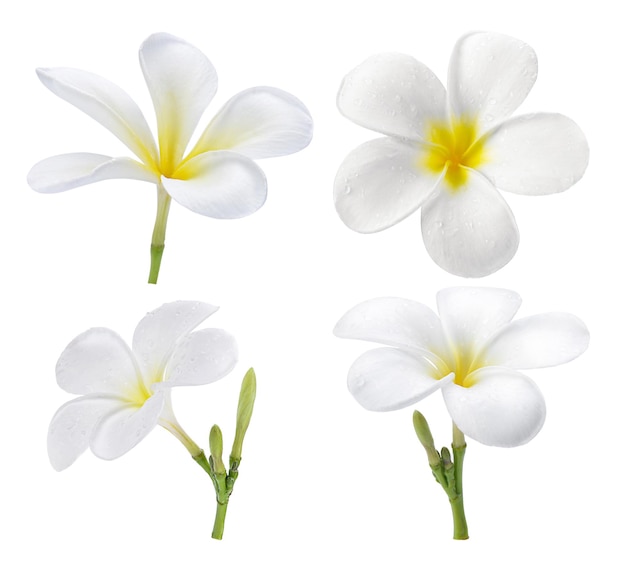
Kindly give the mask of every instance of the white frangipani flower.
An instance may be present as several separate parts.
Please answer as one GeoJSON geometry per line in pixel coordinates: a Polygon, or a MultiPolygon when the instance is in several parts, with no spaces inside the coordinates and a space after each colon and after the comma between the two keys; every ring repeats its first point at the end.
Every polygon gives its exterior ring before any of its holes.
{"type": "Polygon", "coordinates": [[[240,218],[253,213],[265,203],[267,188],[265,175],[253,160],[290,154],[308,146],[312,136],[312,119],[306,107],[291,94],[273,87],[255,87],[239,93],[227,102],[208,125],[194,146],[189,150],[189,141],[204,111],[215,95],[217,88],[217,74],[211,62],[194,46],[169,34],[160,33],[150,36],[142,45],[139,52],[140,64],[155,108],[158,131],[158,146],[142,113],[135,102],[118,86],[95,74],[71,68],[38,69],[37,74],[45,86],[58,96],[77,107],[107,128],[129,148],[137,158],[113,157],[89,153],[72,153],[55,156],[37,163],[28,174],[28,184],[39,193],[54,193],[106,179],[130,178],[157,184],[158,204],[153,240],[153,266],[150,280],[155,284],[164,244],[166,222],[171,198],[196,213],[219,219],[240,218]]]}
{"type": "Polygon", "coordinates": [[[61,354],[56,367],[57,383],[63,390],[82,396],[62,405],[52,419],[48,434],[48,454],[53,467],[59,471],[68,467],[89,447],[96,456],[109,460],[119,457],[134,447],[158,424],[175,434],[190,451],[200,451],[179,425],[172,411],[170,397],[171,387],[201,385],[213,382],[227,375],[235,365],[238,353],[235,339],[224,330],[212,328],[192,331],[219,308],[206,303],[189,301],[179,301],[166,304],[146,315],[138,324],[134,334],[131,350],[118,334],[106,328],[93,328],[76,337],[61,354]]]}
{"type": "Polygon", "coordinates": [[[545,403],[539,390],[531,379],[517,370],[552,366],[568,362],[582,353],[588,346],[589,334],[583,322],[573,315],[562,313],[545,313],[511,321],[522,301],[516,292],[492,288],[450,288],[437,293],[438,316],[428,307],[406,299],[385,297],[366,301],[349,310],[337,323],[334,332],[339,337],[370,341],[390,346],[367,351],[354,362],[348,374],[348,389],[362,406],[373,411],[395,410],[414,404],[440,388],[452,419],[461,432],[486,445],[513,447],[529,442],[542,427],[545,416],[545,403]]]}
{"type": "Polygon", "coordinates": [[[537,60],[533,49],[519,40],[499,34],[480,32],[465,35],[457,42],[450,60],[447,90],[428,67],[409,56],[401,54],[381,54],[369,58],[346,76],[339,91],[337,102],[340,111],[353,122],[388,136],[367,142],[350,153],[338,170],[334,186],[335,205],[339,215],[348,227],[362,233],[378,232],[392,226],[422,207],[422,233],[426,248],[435,262],[450,273],[467,277],[481,277],[498,270],[511,260],[518,247],[519,235],[513,213],[498,190],[527,195],[544,195],[564,191],[581,178],[588,164],[588,147],[585,137],[577,125],[567,117],[553,113],[538,113],[508,118],[526,97],[537,77],[537,60]]]}

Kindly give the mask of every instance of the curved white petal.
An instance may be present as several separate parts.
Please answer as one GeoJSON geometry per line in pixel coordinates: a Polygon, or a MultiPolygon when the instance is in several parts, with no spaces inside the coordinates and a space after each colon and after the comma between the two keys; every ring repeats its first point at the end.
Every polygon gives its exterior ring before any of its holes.
{"type": "Polygon", "coordinates": [[[123,397],[133,396],[137,387],[143,385],[140,372],[132,352],[118,334],[107,328],[93,328],[76,337],[63,351],[56,365],[56,376],[58,385],[66,391],[77,394],[106,393],[123,397]]]}
{"type": "Polygon", "coordinates": [[[441,175],[429,172],[419,167],[419,159],[423,152],[422,146],[414,143],[407,143],[390,138],[382,138],[367,142],[351,152],[341,165],[336,176],[334,186],[334,198],[336,210],[344,223],[353,230],[364,233],[381,231],[397,223],[416,211],[434,190],[441,175]]]}
{"type": "Polygon", "coordinates": [[[138,323],[133,336],[132,348],[135,355],[148,384],[162,381],[166,365],[170,358],[179,339],[188,334],[196,327],[220,308],[203,302],[193,301],[176,301],[163,305],[149,313],[138,323]]]}
{"type": "Polygon", "coordinates": [[[334,335],[343,338],[363,340],[393,346],[420,353],[430,357],[435,356],[445,360],[447,355],[447,346],[440,320],[431,309],[420,303],[401,298],[383,297],[365,301],[355,306],[343,315],[334,328],[334,335]]]}
{"type": "Polygon", "coordinates": [[[562,192],[574,184],[583,176],[589,161],[589,148],[585,137],[578,125],[566,116],[552,113],[536,113],[513,118],[504,122],[485,135],[488,148],[488,159],[479,169],[501,190],[527,195],[542,195],[562,192]]]}
{"type": "Polygon", "coordinates": [[[442,121],[447,117],[446,104],[446,91],[440,81],[427,66],[407,55],[394,53],[374,55],[354,69],[343,79],[337,98],[337,105],[341,113],[357,124],[384,134],[406,138],[416,141],[421,140],[425,133],[428,123],[442,121]]]}
{"type": "Polygon", "coordinates": [[[42,83],[55,94],[76,107],[104,126],[118,138],[146,164],[154,164],[158,159],[158,154],[152,134],[141,111],[129,95],[115,84],[95,74],[81,70],[69,68],[38,68],[37,74],[42,83]]]}
{"type": "Polygon", "coordinates": [[[519,239],[518,229],[513,215],[509,207],[501,195],[488,180],[476,172],[471,172],[466,183],[460,189],[450,189],[443,184],[422,206],[422,233],[426,248],[434,261],[445,270],[453,274],[465,277],[483,277],[498,270],[511,260],[517,250],[519,239]]]}
{"type": "Polygon", "coordinates": [[[510,322],[520,307],[522,300],[516,292],[497,288],[467,287],[454,287],[438,291],[437,298],[437,303],[439,314],[444,331],[448,338],[452,352],[456,358],[456,370],[466,372],[470,369],[470,365],[458,366],[459,361],[472,362],[490,338],[510,322]]]}
{"type": "Polygon", "coordinates": [[[112,412],[123,408],[126,404],[117,398],[100,394],[94,394],[85,397],[81,397],[66,403],[59,408],[53,417],[48,430],[47,446],[50,462],[55,470],[62,471],[68,467],[87,449],[93,428],[102,417],[112,412]]]}
{"type": "Polygon", "coordinates": [[[569,362],[580,355],[587,349],[589,341],[589,333],[584,323],[574,315],[563,313],[544,313],[516,320],[503,328],[488,344],[483,355],[483,362],[488,365],[495,365],[518,369],[526,369],[553,366],[569,362]]]}
{"type": "Polygon", "coordinates": [[[208,151],[230,149],[251,158],[257,159],[280,156],[294,153],[306,147],[311,141],[313,129],[312,117],[304,104],[294,96],[280,89],[269,87],[254,87],[238,93],[226,103],[209,124],[189,155],[192,157],[208,151]]]}
{"type": "Polygon", "coordinates": [[[40,193],[57,193],[99,181],[110,179],[135,179],[158,184],[158,177],[144,165],[129,158],[115,158],[103,155],[87,153],[71,153],[51,157],[43,160],[34,165],[27,175],[27,181],[31,188],[40,193]]]}
{"type": "Polygon", "coordinates": [[[221,329],[210,328],[197,331],[187,335],[180,339],[176,346],[166,369],[165,380],[168,386],[204,385],[218,380],[230,373],[236,364],[238,357],[238,347],[233,336],[221,329]]]}
{"type": "Polygon", "coordinates": [[[265,202],[267,194],[267,183],[264,173],[252,160],[238,153],[227,151],[215,151],[204,153],[189,160],[175,173],[176,179],[162,177],[162,183],[166,190],[178,203],[195,212],[205,216],[221,219],[233,219],[247,216],[258,210],[265,202]]]}
{"type": "Polygon", "coordinates": [[[217,91],[217,74],[211,62],[194,46],[181,39],[165,33],[158,33],[152,35],[144,41],[139,52],[140,64],[153,101],[157,119],[160,154],[164,173],[173,170],[182,158],[190,138],[202,114],[217,91]]]}
{"type": "Polygon", "coordinates": [[[92,452],[97,456],[106,460],[111,460],[123,455],[139,443],[157,424],[165,399],[163,390],[159,390],[153,395],[140,407],[129,403],[119,409],[105,415],[98,421],[93,429],[89,443],[92,452]]]}
{"type": "Polygon", "coordinates": [[[469,389],[452,383],[445,385],[442,389],[447,408],[454,422],[464,434],[486,445],[501,447],[514,447],[527,443],[539,432],[544,423],[546,412],[545,403],[541,392],[532,380],[521,373],[503,368],[487,367],[475,372],[470,377],[475,383],[469,389]]]}
{"type": "Polygon", "coordinates": [[[454,374],[450,374],[442,379],[437,379],[437,371],[432,364],[423,358],[414,356],[409,353],[393,348],[380,348],[366,351],[352,365],[348,374],[348,389],[359,403],[365,408],[372,411],[388,411],[400,409],[413,404],[429,395],[454,378],[454,374]]]}
{"type": "Polygon", "coordinates": [[[531,89],[537,77],[537,57],[532,48],[520,40],[505,35],[489,32],[478,32],[465,35],[456,44],[451,57],[448,74],[448,91],[452,114],[457,117],[478,121],[483,131],[506,118],[522,103],[531,89]]]}

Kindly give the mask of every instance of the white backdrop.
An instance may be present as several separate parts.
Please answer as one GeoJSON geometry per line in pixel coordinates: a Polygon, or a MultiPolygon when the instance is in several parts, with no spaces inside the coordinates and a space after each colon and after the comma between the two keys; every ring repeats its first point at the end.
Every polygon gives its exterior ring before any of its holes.
{"type": "MultiPolygon", "coordinates": [[[[1,521],[5,531],[0,571],[15,574],[61,570],[67,575],[87,573],[296,573],[461,572],[471,574],[618,571],[623,541],[623,434],[624,372],[614,360],[624,356],[624,128],[623,35],[613,2],[419,2],[415,1],[335,2],[332,8],[292,0],[137,2],[110,0],[105,3],[61,0],[23,3],[0,22],[3,64],[2,119],[3,199],[0,221],[2,240],[4,406],[0,437],[2,458],[1,521]],[[465,281],[440,270],[426,254],[416,215],[385,232],[364,237],[345,228],[334,211],[331,188],[336,170],[348,151],[375,135],[340,116],[334,99],[343,75],[374,52],[391,51],[410,53],[445,79],[450,52],[459,35],[477,29],[500,31],[527,41],[538,53],[540,77],[520,112],[557,111],[572,117],[588,136],[592,157],[585,177],[567,193],[548,197],[507,196],[520,228],[521,248],[508,266],[486,279],[465,281]],[[350,306],[374,296],[399,295],[433,305],[437,290],[454,285],[487,285],[515,289],[525,300],[519,315],[566,310],[584,319],[592,334],[590,350],[572,364],[530,373],[545,394],[549,414],[543,430],[529,445],[511,450],[486,447],[469,440],[464,489],[471,540],[452,542],[449,504],[432,477],[411,426],[411,408],[382,415],[362,410],[345,389],[348,366],[368,344],[335,339],[331,332],[336,321],[350,306]],[[109,181],[47,197],[27,187],[25,174],[38,159],[75,150],[123,156],[125,147],[99,125],[46,90],[33,73],[36,66],[70,66],[94,71],[129,91],[154,126],[151,102],[137,62],[137,49],[146,36],[164,30],[196,44],[214,63],[221,83],[207,119],[235,92],[254,85],[275,85],[296,95],[310,108],[315,124],[314,142],[300,154],[260,162],[269,180],[269,200],[257,214],[239,221],[214,221],[172,204],[159,285],[147,285],[150,238],[156,206],[155,186],[135,181],[109,181]],[[109,326],[130,342],[135,323],[149,310],[174,299],[202,299],[222,307],[205,325],[226,328],[239,339],[240,363],[232,374],[211,386],[175,389],[173,400],[179,421],[205,447],[212,423],[220,423],[228,443],[232,440],[238,386],[247,368],[254,365],[258,378],[257,406],[244,448],[241,474],[229,507],[224,542],[210,540],[215,500],[209,480],[172,436],[160,428],[122,459],[107,463],[86,452],[70,469],[56,474],[46,458],[46,430],[54,411],[71,397],[56,386],[53,366],[71,338],[91,326],[109,326]]],[[[420,404],[441,446],[450,442],[449,418],[439,393],[420,404]]]]}

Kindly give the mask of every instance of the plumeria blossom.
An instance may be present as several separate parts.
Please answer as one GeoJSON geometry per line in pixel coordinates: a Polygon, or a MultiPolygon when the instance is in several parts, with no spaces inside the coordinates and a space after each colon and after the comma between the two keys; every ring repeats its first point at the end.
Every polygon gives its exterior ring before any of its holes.
{"type": "Polygon", "coordinates": [[[140,442],[158,424],[175,434],[190,451],[202,452],[180,427],[172,411],[170,395],[172,387],[203,385],[219,380],[232,370],[237,360],[237,346],[233,337],[222,329],[210,328],[192,331],[219,308],[206,303],[189,301],[179,301],[166,304],[146,315],[136,327],[131,350],[118,334],[106,328],[93,328],[76,337],[61,354],[56,367],[57,384],[64,390],[81,396],[64,404],[53,417],[48,431],[48,454],[53,467],[59,471],[69,467],[88,446],[96,456],[108,460],[120,457],[140,442]]]}
{"type": "Polygon", "coordinates": [[[582,353],[588,346],[589,334],[583,322],[573,315],[562,313],[544,313],[512,321],[522,301],[516,292],[492,288],[450,288],[437,293],[438,315],[425,305],[401,298],[384,297],[366,301],[349,310],[337,323],[334,332],[339,337],[370,341],[387,346],[367,351],[354,362],[348,373],[348,388],[355,398],[366,409],[377,411],[397,410],[415,403],[440,389],[453,422],[466,435],[486,445],[509,447],[521,445],[531,440],[543,426],[546,410],[543,396],[534,382],[517,370],[552,366],[568,362],[582,353]]]}
{"type": "Polygon", "coordinates": [[[265,202],[267,190],[266,176],[253,160],[290,154],[307,146],[312,136],[312,121],[308,110],[297,98],[277,88],[257,87],[242,91],[229,100],[209,123],[193,147],[189,146],[190,139],[204,111],[217,91],[217,74],[211,62],[194,46],[169,34],[159,33],[148,37],[139,50],[139,60],[155,109],[158,129],[156,142],[139,107],[122,89],[102,77],[80,70],[68,68],[37,69],[37,74],[47,88],[100,123],[124,143],[137,158],[107,156],[90,153],[72,153],[55,156],[37,163],[28,174],[28,182],[34,190],[44,193],[56,193],[106,179],[130,178],[157,184],[158,204],[153,240],[153,263],[150,281],[155,283],[164,243],[165,229],[171,198],[196,213],[218,219],[242,218],[258,210],[265,202]]]}
{"type": "Polygon", "coordinates": [[[571,119],[557,113],[536,113],[508,118],[529,94],[537,75],[537,58],[532,48],[517,39],[494,33],[479,32],[463,35],[454,48],[449,65],[447,90],[428,67],[409,56],[401,54],[381,54],[369,58],[345,76],[336,101],[342,114],[357,124],[387,136],[367,142],[350,153],[338,170],[334,186],[335,205],[339,215],[348,227],[362,233],[378,232],[392,226],[422,207],[422,233],[426,248],[433,260],[447,272],[466,277],[481,277],[496,271],[510,261],[518,248],[519,236],[514,215],[498,190],[531,196],[563,192],[581,178],[588,164],[588,146],[583,133],[571,119]]]}

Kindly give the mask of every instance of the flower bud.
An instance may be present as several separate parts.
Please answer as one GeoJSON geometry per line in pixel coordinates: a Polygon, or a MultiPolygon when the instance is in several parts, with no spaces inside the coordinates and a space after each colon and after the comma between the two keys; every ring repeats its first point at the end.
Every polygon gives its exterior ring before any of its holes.
{"type": "Polygon", "coordinates": [[[415,431],[420,442],[427,452],[428,460],[431,467],[440,464],[440,458],[435,447],[431,431],[425,417],[418,411],[414,411],[413,418],[413,423],[415,431]]]}
{"type": "Polygon", "coordinates": [[[222,459],[223,447],[223,441],[221,429],[215,424],[211,429],[209,437],[209,442],[211,457],[213,471],[217,474],[225,474],[226,470],[222,459]]]}
{"type": "Polygon", "coordinates": [[[240,392],[237,412],[236,431],[231,454],[231,458],[237,461],[241,459],[242,446],[245,435],[249,425],[253,410],[256,394],[256,378],[254,370],[250,368],[243,378],[240,392]]]}

